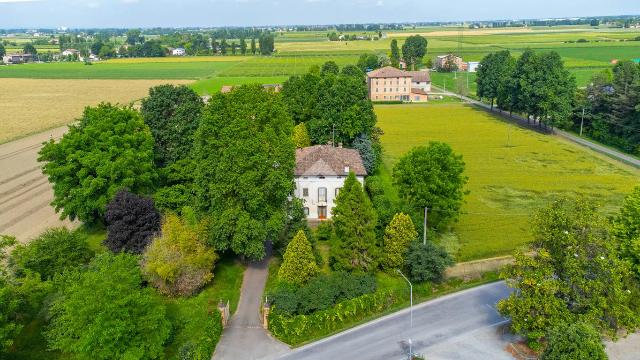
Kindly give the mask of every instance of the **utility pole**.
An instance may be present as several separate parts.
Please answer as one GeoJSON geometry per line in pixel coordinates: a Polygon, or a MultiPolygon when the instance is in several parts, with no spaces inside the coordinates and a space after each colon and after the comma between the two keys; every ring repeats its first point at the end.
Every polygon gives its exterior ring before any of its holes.
{"type": "Polygon", "coordinates": [[[444,91],[446,94],[446,79],[443,79],[444,85],[444,91]]]}
{"type": "MultiPolygon", "coordinates": [[[[406,276],[398,269],[396,269],[399,274],[406,280],[410,287],[410,331],[412,331],[413,323],[412,306],[413,306],[412,285],[412,284],[406,276]]],[[[412,341],[410,335],[408,340],[409,346],[409,360],[413,360],[412,345],[412,341]]]]}
{"type": "Polygon", "coordinates": [[[585,113],[585,109],[583,106],[582,112],[582,116],[581,120],[580,131],[579,136],[582,137],[583,129],[584,117],[585,113]]]}
{"type": "Polygon", "coordinates": [[[427,221],[428,209],[426,206],[424,209],[424,222],[423,227],[424,225],[423,232],[423,244],[426,245],[427,235],[427,221]]]}

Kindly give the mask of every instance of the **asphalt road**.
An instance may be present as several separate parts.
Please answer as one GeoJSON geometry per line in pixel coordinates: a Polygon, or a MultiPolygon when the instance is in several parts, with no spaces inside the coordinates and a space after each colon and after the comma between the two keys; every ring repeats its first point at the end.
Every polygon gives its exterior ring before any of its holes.
{"type": "Polygon", "coordinates": [[[466,290],[414,306],[413,313],[413,329],[410,329],[410,310],[406,309],[333,336],[294,350],[282,356],[273,356],[274,359],[292,360],[349,359],[381,359],[390,360],[407,358],[407,340],[411,338],[414,353],[424,354],[429,360],[442,359],[454,360],[458,359],[491,360],[512,359],[511,355],[504,350],[511,338],[502,335],[502,326],[508,322],[496,312],[495,305],[499,299],[507,296],[511,292],[502,281],[466,290]]]}
{"type": "Polygon", "coordinates": [[[76,225],[68,221],[62,221],[49,204],[53,198],[53,192],[47,178],[42,174],[40,165],[37,161],[38,154],[43,142],[51,138],[58,139],[68,128],[65,126],[31,136],[5,144],[0,145],[0,234],[12,235],[23,242],[37,235],[49,227],[66,225],[71,226],[76,225]]]}

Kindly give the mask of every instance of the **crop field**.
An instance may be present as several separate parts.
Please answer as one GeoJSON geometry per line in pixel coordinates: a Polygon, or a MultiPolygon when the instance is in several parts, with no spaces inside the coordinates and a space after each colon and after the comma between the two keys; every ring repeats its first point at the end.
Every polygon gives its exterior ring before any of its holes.
{"type": "Polygon", "coordinates": [[[12,91],[0,91],[0,113],[2,117],[0,124],[0,144],[21,136],[68,124],[80,116],[85,106],[94,105],[104,101],[108,102],[125,104],[143,97],[147,95],[149,87],[165,83],[185,84],[191,81],[178,80],[55,80],[25,79],[1,79],[4,88],[12,91]]]}
{"type": "Polygon", "coordinates": [[[199,94],[204,95],[210,95],[217,92],[225,85],[231,85],[231,86],[255,83],[264,84],[280,84],[287,80],[288,76],[273,76],[271,77],[215,77],[203,79],[191,84],[190,87],[199,94]]]}
{"type": "Polygon", "coordinates": [[[327,61],[334,61],[341,67],[350,64],[355,64],[358,59],[358,55],[342,55],[328,53],[316,55],[303,55],[260,57],[255,57],[220,72],[218,75],[222,77],[255,76],[281,76],[285,75],[289,76],[302,74],[308,71],[310,67],[316,65],[320,66],[327,61]]]}
{"type": "Polygon", "coordinates": [[[378,124],[383,130],[382,142],[385,149],[384,164],[388,174],[397,160],[412,147],[425,144],[432,140],[444,141],[450,144],[455,152],[463,155],[469,180],[467,187],[469,191],[458,223],[453,226],[453,233],[441,239],[449,249],[456,249],[456,260],[463,261],[507,254],[531,239],[529,228],[531,215],[535,210],[557,197],[584,195],[601,202],[603,213],[615,214],[625,194],[640,182],[640,171],[630,168],[578,146],[555,137],[539,134],[502,121],[490,114],[463,104],[450,104],[404,105],[377,105],[378,124]]]}

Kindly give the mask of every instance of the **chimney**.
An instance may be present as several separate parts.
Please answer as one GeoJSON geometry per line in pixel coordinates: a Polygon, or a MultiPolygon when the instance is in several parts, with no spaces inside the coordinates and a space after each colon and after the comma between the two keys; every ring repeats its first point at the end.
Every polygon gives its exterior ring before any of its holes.
{"type": "Polygon", "coordinates": [[[349,166],[345,166],[344,168],[344,172],[345,174],[349,174],[350,170],[350,167],[349,166]]]}

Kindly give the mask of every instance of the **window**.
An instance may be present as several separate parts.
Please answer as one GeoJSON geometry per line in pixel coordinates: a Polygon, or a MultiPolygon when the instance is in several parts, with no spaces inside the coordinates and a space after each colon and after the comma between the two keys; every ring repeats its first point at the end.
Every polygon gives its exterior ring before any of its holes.
{"type": "Polygon", "coordinates": [[[339,194],[341,188],[335,188],[335,197],[337,198],[339,194]]]}
{"type": "Polygon", "coordinates": [[[309,209],[308,207],[304,207],[303,209],[305,216],[308,216],[309,214],[309,209]]]}
{"type": "Polygon", "coordinates": [[[304,197],[308,197],[309,195],[309,193],[308,188],[303,188],[302,195],[304,197]]]}
{"type": "Polygon", "coordinates": [[[318,188],[318,202],[326,202],[327,200],[327,188],[323,187],[319,187],[321,188],[318,188]]]}
{"type": "Polygon", "coordinates": [[[327,207],[325,206],[318,206],[318,218],[321,219],[326,219],[327,217],[327,207]]]}

